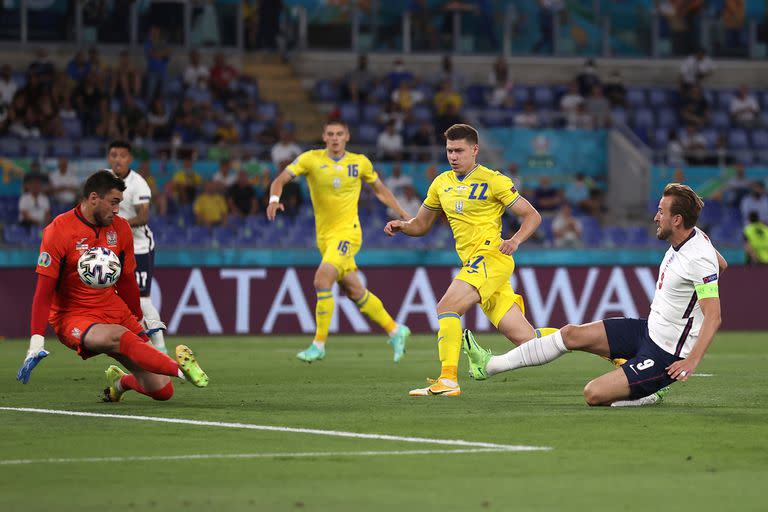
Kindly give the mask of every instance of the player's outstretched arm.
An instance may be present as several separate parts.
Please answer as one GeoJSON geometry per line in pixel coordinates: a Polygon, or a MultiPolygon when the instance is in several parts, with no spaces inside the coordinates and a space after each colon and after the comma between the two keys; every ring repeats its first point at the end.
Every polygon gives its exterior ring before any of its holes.
{"type": "Polygon", "coordinates": [[[533,235],[538,228],[541,222],[541,216],[537,210],[523,197],[519,197],[509,209],[514,214],[521,220],[521,225],[518,231],[511,237],[503,241],[499,248],[502,253],[509,255],[513,254],[517,250],[520,245],[533,235]]]}
{"type": "Polygon", "coordinates": [[[719,296],[698,299],[704,318],[697,341],[686,359],[678,360],[667,368],[668,374],[673,378],[682,381],[686,381],[693,373],[703,357],[721,324],[721,309],[719,296]]]}
{"type": "Polygon", "coordinates": [[[277,176],[270,186],[270,196],[269,203],[267,207],[267,217],[271,222],[275,219],[278,211],[284,211],[284,205],[280,201],[280,196],[282,193],[284,186],[294,178],[294,176],[289,170],[285,170],[277,176]]]}
{"type": "Polygon", "coordinates": [[[428,232],[438,217],[439,212],[421,206],[417,216],[408,221],[396,220],[388,222],[384,229],[385,233],[390,236],[394,236],[398,231],[410,236],[416,237],[421,236],[428,232]]]}
{"type": "Polygon", "coordinates": [[[25,384],[28,383],[32,372],[39,362],[50,353],[44,349],[44,335],[56,285],[56,279],[38,273],[37,285],[32,305],[31,324],[31,334],[30,341],[27,353],[23,362],[17,373],[17,380],[25,384]]]}
{"type": "Polygon", "coordinates": [[[717,256],[719,271],[720,275],[721,274],[727,269],[728,265],[727,261],[725,259],[717,249],[715,249],[715,251],[717,256]]]}
{"type": "Polygon", "coordinates": [[[389,188],[380,180],[377,180],[371,184],[371,186],[378,200],[396,212],[401,219],[406,220],[413,218],[411,214],[403,209],[389,188]]]}

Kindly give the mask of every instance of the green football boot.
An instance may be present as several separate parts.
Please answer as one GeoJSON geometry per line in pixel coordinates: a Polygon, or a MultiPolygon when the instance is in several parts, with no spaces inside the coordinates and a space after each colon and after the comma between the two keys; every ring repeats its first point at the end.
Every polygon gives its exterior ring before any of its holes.
{"type": "Polygon", "coordinates": [[[126,375],[120,368],[114,365],[111,365],[105,370],[105,374],[107,383],[107,388],[104,389],[103,394],[103,402],[121,402],[124,392],[124,391],[117,391],[117,385],[122,377],[126,375]]]}
{"type": "Polygon", "coordinates": [[[191,349],[185,345],[180,345],[176,347],[176,360],[187,381],[200,388],[208,386],[209,380],[207,375],[202,369],[197,361],[195,356],[191,349]]]}
{"type": "Polygon", "coordinates": [[[465,329],[462,336],[462,348],[468,359],[470,367],[469,372],[470,377],[476,380],[485,380],[489,377],[486,370],[487,365],[492,355],[491,351],[483,348],[479,346],[471,330],[465,329]]]}
{"type": "Polygon", "coordinates": [[[325,355],[325,351],[324,347],[320,348],[312,342],[308,348],[301,352],[297,353],[296,357],[301,360],[305,362],[310,363],[324,359],[325,355]]]}
{"type": "Polygon", "coordinates": [[[403,357],[406,351],[407,340],[411,333],[410,329],[404,325],[399,325],[395,334],[388,340],[388,344],[393,347],[394,355],[393,359],[395,363],[399,362],[403,357]]]}

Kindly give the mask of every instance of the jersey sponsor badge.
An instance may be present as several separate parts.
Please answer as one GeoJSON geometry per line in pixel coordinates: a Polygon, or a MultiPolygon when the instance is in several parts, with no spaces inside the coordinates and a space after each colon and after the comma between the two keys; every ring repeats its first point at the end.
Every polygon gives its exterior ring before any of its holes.
{"type": "Polygon", "coordinates": [[[115,231],[110,231],[106,233],[107,246],[113,246],[117,245],[117,235],[115,231]]]}
{"type": "Polygon", "coordinates": [[[74,338],[80,339],[81,335],[81,330],[78,328],[76,327],[72,329],[71,334],[74,338]]]}
{"type": "Polygon", "coordinates": [[[717,274],[713,274],[709,276],[703,278],[703,283],[706,284],[717,280],[718,279],[718,275],[717,274]]]}
{"type": "Polygon", "coordinates": [[[37,262],[38,266],[43,267],[45,268],[50,266],[51,262],[51,257],[49,253],[45,252],[41,252],[40,254],[37,262]]]}

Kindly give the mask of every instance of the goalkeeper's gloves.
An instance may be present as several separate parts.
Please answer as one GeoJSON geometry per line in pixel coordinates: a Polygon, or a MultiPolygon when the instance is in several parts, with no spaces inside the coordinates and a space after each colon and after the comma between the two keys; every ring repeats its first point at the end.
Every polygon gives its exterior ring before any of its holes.
{"type": "Polygon", "coordinates": [[[145,317],[141,320],[141,324],[144,329],[145,335],[150,336],[159,331],[166,331],[167,327],[165,323],[159,320],[155,319],[149,319],[145,317]]]}
{"type": "Polygon", "coordinates": [[[26,356],[22,365],[17,372],[17,380],[24,384],[28,383],[33,369],[35,368],[42,359],[49,355],[49,352],[44,349],[44,336],[37,334],[31,336],[28,350],[26,356]]]}

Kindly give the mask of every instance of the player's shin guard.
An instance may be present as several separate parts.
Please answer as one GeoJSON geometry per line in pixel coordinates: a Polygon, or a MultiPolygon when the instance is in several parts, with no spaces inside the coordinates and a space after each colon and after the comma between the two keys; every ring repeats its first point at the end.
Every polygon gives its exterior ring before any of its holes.
{"type": "Polygon", "coordinates": [[[441,365],[441,370],[440,379],[448,379],[454,382],[458,382],[458,363],[460,354],[462,330],[460,317],[457,313],[447,312],[438,315],[439,326],[438,337],[438,348],[441,365]]]}
{"type": "MultiPolygon", "coordinates": [[[[160,322],[161,320],[159,313],[149,297],[141,297],[140,301],[141,309],[145,319],[160,322]]],[[[154,347],[163,352],[167,352],[164,339],[164,333],[161,329],[149,336],[154,347]]]]}
{"type": "Polygon", "coordinates": [[[179,376],[179,368],[177,362],[165,354],[157,350],[149,344],[144,341],[131,331],[126,331],[120,338],[119,352],[127,357],[141,368],[152,373],[175,377],[179,376]]]}
{"type": "Polygon", "coordinates": [[[316,332],[314,340],[318,342],[324,343],[327,339],[335,303],[331,289],[317,289],[317,299],[315,315],[316,319],[316,332]]]}
{"type": "Polygon", "coordinates": [[[397,327],[397,323],[395,321],[386,310],[381,300],[367,289],[362,297],[356,301],[356,303],[361,312],[381,327],[386,332],[391,335],[397,327]]]}

